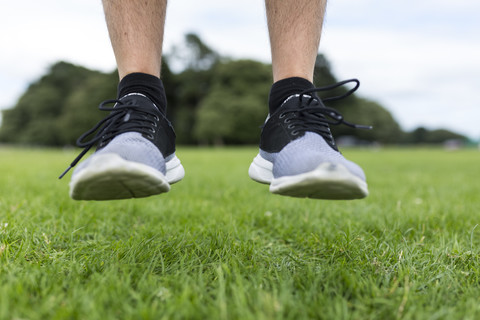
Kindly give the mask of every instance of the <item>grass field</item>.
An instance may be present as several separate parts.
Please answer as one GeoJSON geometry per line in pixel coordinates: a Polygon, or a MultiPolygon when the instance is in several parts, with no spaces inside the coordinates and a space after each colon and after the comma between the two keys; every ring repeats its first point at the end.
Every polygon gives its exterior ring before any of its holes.
{"type": "Polygon", "coordinates": [[[267,186],[255,183],[248,178],[247,169],[257,150],[253,148],[204,149],[179,148],[178,154],[186,169],[186,179],[172,187],[171,193],[145,199],[110,202],[75,202],[68,198],[68,176],[60,181],[56,178],[75,156],[75,151],[0,148],[0,319],[358,319],[479,319],[480,314],[480,153],[477,149],[449,152],[437,149],[344,150],[345,155],[363,166],[367,174],[371,194],[367,199],[356,201],[328,201],[287,198],[269,194],[267,186]]]}

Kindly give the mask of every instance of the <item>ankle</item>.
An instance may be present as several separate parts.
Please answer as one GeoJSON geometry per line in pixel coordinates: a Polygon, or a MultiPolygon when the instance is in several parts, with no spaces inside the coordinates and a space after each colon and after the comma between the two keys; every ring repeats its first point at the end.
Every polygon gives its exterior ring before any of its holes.
{"type": "Polygon", "coordinates": [[[118,98],[121,98],[128,94],[135,93],[143,94],[151,100],[164,115],[166,112],[167,104],[165,90],[161,79],[155,76],[149,74],[143,73],[131,73],[123,77],[118,86],[118,98]]]}
{"type": "Polygon", "coordinates": [[[272,114],[276,111],[289,96],[296,94],[298,94],[303,91],[314,88],[313,83],[306,79],[298,77],[293,77],[289,78],[283,79],[274,83],[271,88],[269,98],[269,113],[272,114]]]}

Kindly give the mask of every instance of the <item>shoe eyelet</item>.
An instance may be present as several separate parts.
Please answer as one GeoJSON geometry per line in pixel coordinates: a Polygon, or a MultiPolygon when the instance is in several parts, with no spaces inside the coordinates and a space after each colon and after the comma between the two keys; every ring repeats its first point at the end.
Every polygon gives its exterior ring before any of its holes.
{"type": "Polygon", "coordinates": [[[155,137],[151,134],[147,134],[146,137],[148,139],[153,140],[154,138],[155,137]]]}
{"type": "Polygon", "coordinates": [[[279,119],[281,119],[285,117],[287,115],[284,113],[282,113],[279,115],[279,119]]]}
{"type": "Polygon", "coordinates": [[[287,126],[288,129],[292,129],[295,128],[295,125],[291,124],[287,126]]]}
{"type": "Polygon", "coordinates": [[[150,132],[152,132],[153,134],[157,131],[153,128],[148,128],[150,132]]]}
{"type": "Polygon", "coordinates": [[[291,136],[292,134],[294,136],[299,134],[299,131],[295,130],[291,132],[291,136]]]}
{"type": "Polygon", "coordinates": [[[291,120],[290,118],[286,118],[284,121],[285,124],[289,123],[291,120]]]}
{"type": "Polygon", "coordinates": [[[157,122],[161,120],[160,119],[157,115],[154,115],[155,122],[156,120],[157,122]]]}

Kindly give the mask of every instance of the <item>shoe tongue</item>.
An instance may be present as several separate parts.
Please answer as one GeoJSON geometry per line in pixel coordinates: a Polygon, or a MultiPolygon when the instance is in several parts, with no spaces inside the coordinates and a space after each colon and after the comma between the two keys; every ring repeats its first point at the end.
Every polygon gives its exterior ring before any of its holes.
{"type": "Polygon", "coordinates": [[[284,101],[279,109],[287,110],[294,109],[298,109],[301,105],[301,103],[309,102],[308,101],[313,98],[315,102],[312,101],[311,103],[319,103],[319,106],[323,106],[320,99],[315,95],[313,96],[308,94],[304,94],[301,96],[300,94],[296,94],[290,96],[284,101]],[[300,99],[302,99],[302,102],[300,102],[300,99]]]}
{"type": "Polygon", "coordinates": [[[140,93],[131,93],[126,95],[119,99],[120,101],[125,102],[125,100],[131,103],[128,104],[135,105],[141,105],[145,104],[152,105],[159,111],[159,108],[146,96],[140,93]]]}
{"type": "Polygon", "coordinates": [[[299,94],[295,94],[290,96],[281,104],[281,107],[286,107],[287,109],[289,105],[292,105],[291,101],[294,100],[294,101],[298,101],[299,100],[294,98],[299,98],[300,96],[299,94]]]}
{"type": "MultiPolygon", "coordinates": [[[[325,115],[320,112],[315,112],[315,109],[310,108],[304,112],[302,112],[303,107],[311,106],[320,108],[324,107],[322,101],[315,95],[313,95],[313,101],[309,101],[312,99],[312,95],[304,94],[300,98],[300,94],[295,94],[286,99],[277,112],[293,112],[297,115],[295,117],[306,119],[307,118],[315,118],[326,119],[325,115]],[[302,99],[302,101],[299,100],[302,99]]],[[[328,127],[328,124],[322,124],[321,127],[328,127]]]]}

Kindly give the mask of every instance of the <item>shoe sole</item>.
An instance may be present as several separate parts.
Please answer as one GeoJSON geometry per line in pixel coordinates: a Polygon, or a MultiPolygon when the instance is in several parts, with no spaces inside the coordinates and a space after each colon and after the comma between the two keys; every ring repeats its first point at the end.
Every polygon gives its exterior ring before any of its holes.
{"type": "Polygon", "coordinates": [[[366,197],[368,193],[367,183],[349,171],[344,165],[329,163],[328,162],[320,164],[317,168],[309,172],[291,176],[285,176],[278,178],[274,178],[272,171],[274,165],[257,154],[249,169],[249,176],[254,180],[261,183],[270,184],[270,192],[276,194],[294,197],[319,199],[344,200],[360,199],[366,197]]]}
{"type": "Polygon", "coordinates": [[[73,176],[70,183],[70,195],[73,200],[110,200],[147,197],[167,192],[170,190],[170,183],[175,183],[182,179],[184,175],[184,170],[179,160],[176,156],[166,164],[167,168],[167,174],[166,176],[157,170],[149,166],[136,162],[128,161],[113,153],[107,153],[92,157],[88,166],[73,176]]]}

